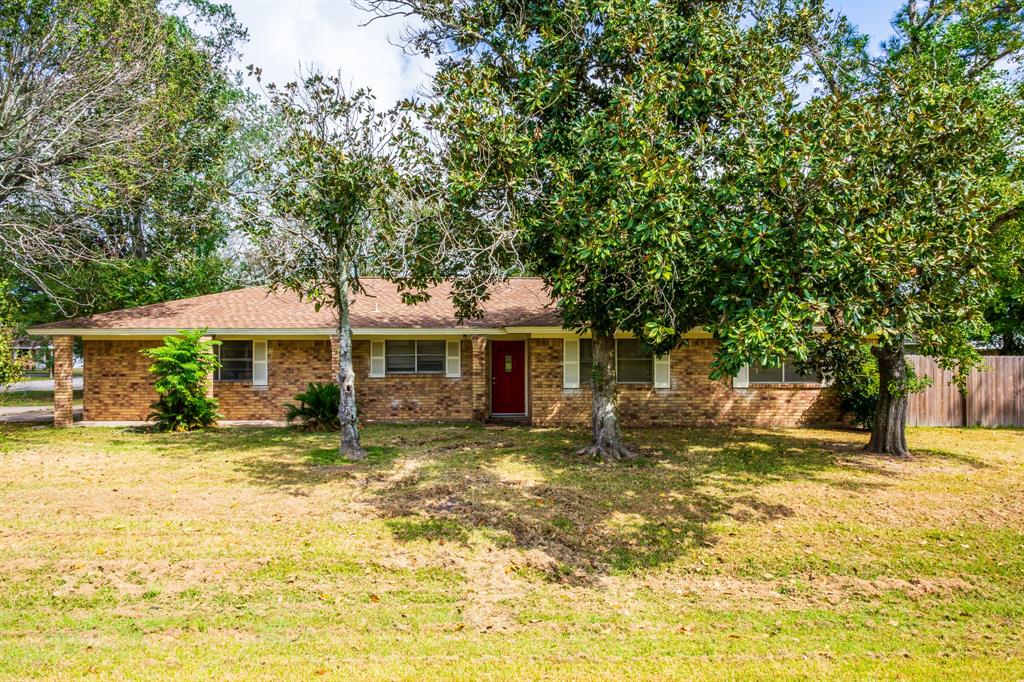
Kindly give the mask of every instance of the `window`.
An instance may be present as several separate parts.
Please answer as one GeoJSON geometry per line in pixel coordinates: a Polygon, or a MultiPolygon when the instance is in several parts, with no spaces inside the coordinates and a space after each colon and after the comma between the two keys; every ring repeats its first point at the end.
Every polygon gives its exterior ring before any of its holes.
{"type": "Polygon", "coordinates": [[[592,381],[593,363],[593,348],[592,339],[579,339],[579,383],[581,386],[586,385],[590,385],[592,381]]]}
{"type": "Polygon", "coordinates": [[[386,372],[390,374],[415,373],[444,373],[446,364],[446,354],[445,341],[423,341],[387,340],[385,347],[385,360],[386,372]]]}
{"type": "Polygon", "coordinates": [[[218,354],[221,366],[216,373],[216,380],[226,382],[240,382],[251,381],[253,377],[253,342],[249,340],[231,340],[222,342],[218,347],[218,354]]]}
{"type": "Polygon", "coordinates": [[[626,384],[637,383],[653,383],[653,355],[643,347],[642,343],[636,339],[619,339],[616,344],[617,382],[626,384]]]}
{"type": "Polygon", "coordinates": [[[821,380],[816,373],[812,371],[808,373],[801,372],[796,359],[789,356],[780,366],[763,365],[759,363],[752,363],[749,367],[749,384],[820,384],[821,380]]]}

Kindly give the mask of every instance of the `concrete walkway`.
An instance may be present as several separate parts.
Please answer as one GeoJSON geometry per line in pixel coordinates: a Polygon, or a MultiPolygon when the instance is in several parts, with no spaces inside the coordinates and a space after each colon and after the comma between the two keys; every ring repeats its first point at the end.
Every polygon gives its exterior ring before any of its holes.
{"type": "MultiPolygon", "coordinates": [[[[10,388],[11,391],[54,391],[54,379],[35,379],[14,383],[10,388]]],[[[83,379],[80,375],[72,378],[73,390],[81,390],[83,387],[83,379]]]]}
{"type": "MultiPolygon", "coordinates": [[[[19,407],[0,407],[0,424],[52,424],[53,418],[53,409],[49,406],[21,406],[19,407]]],[[[77,405],[74,409],[75,427],[139,427],[150,426],[152,422],[140,421],[83,421],[83,408],[77,405]]],[[[288,425],[286,421],[266,420],[221,420],[217,426],[222,428],[243,427],[283,427],[288,425]]]]}
{"type": "MultiPolygon", "coordinates": [[[[53,406],[12,406],[10,407],[0,407],[0,423],[17,424],[53,424],[53,406]]],[[[74,407],[74,417],[75,421],[81,420],[83,415],[83,407],[74,407]]]]}

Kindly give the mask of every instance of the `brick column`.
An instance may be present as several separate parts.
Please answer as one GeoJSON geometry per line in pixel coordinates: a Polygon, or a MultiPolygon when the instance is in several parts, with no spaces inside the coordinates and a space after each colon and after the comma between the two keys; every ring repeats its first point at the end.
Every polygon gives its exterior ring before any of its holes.
{"type": "MultiPolygon", "coordinates": [[[[206,395],[209,399],[215,397],[214,390],[214,371],[212,370],[207,374],[206,389],[206,395]]],[[[209,336],[203,336],[200,341],[209,342],[213,340],[213,337],[209,336]]]]}
{"type": "Polygon", "coordinates": [[[54,405],[53,420],[54,426],[59,428],[71,426],[73,422],[73,336],[55,336],[52,340],[54,348],[53,372],[54,376],[54,405]]]}
{"type": "Polygon", "coordinates": [[[477,421],[485,421],[489,415],[489,406],[488,402],[490,374],[487,364],[487,340],[485,336],[471,336],[472,362],[471,374],[472,386],[472,409],[473,419],[477,421]]]}
{"type": "MultiPolygon", "coordinates": [[[[330,368],[331,382],[336,384],[338,380],[338,368],[340,360],[340,335],[334,334],[330,336],[331,352],[331,366],[330,368]]],[[[354,345],[353,347],[353,356],[354,354],[354,345]]]]}

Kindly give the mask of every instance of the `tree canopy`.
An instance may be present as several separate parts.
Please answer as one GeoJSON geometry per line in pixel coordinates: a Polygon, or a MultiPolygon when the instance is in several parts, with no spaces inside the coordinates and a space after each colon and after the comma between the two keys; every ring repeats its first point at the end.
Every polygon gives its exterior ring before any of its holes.
{"type": "Polygon", "coordinates": [[[710,304],[717,291],[716,254],[708,251],[725,245],[715,237],[723,214],[735,210],[736,198],[729,187],[739,173],[761,173],[757,165],[736,160],[761,146],[759,135],[791,112],[827,19],[818,2],[706,1],[671,3],[573,1],[549,5],[512,2],[453,2],[446,0],[375,3],[378,14],[413,11],[426,22],[411,38],[415,48],[440,55],[432,93],[446,138],[450,202],[465,207],[463,211],[514,224],[525,267],[543,277],[555,296],[567,327],[594,334],[594,455],[605,457],[625,456],[615,417],[614,332],[633,332],[658,353],[672,349],[692,327],[715,322],[710,304]]]}
{"type": "Polygon", "coordinates": [[[235,110],[245,95],[228,69],[236,44],[246,36],[226,6],[197,1],[63,2],[40,3],[17,0],[0,8],[0,58],[7,76],[0,81],[0,98],[15,104],[0,111],[0,253],[30,322],[66,314],[80,314],[223,289],[226,269],[219,252],[228,234],[227,192],[239,168],[234,161],[242,139],[235,110]]]}
{"type": "Polygon", "coordinates": [[[721,281],[714,299],[720,345],[717,370],[727,374],[752,358],[777,359],[790,351],[805,359],[825,346],[841,345],[852,351],[864,338],[874,339],[881,376],[879,412],[873,429],[871,448],[905,455],[904,426],[908,384],[902,347],[910,340],[963,377],[979,360],[974,341],[989,334],[985,314],[995,290],[1000,250],[1020,213],[1020,143],[1024,100],[1018,75],[1003,68],[1004,60],[1019,56],[1024,16],[1019,5],[985,0],[940,0],[923,6],[910,1],[896,18],[895,34],[878,57],[867,54],[866,39],[844,26],[836,34],[832,53],[815,59],[822,85],[808,103],[793,108],[782,125],[766,126],[758,153],[744,155],[739,161],[756,164],[756,173],[724,167],[736,209],[723,214],[717,237],[732,245],[732,251],[711,245],[707,251],[717,254],[721,281]]]}

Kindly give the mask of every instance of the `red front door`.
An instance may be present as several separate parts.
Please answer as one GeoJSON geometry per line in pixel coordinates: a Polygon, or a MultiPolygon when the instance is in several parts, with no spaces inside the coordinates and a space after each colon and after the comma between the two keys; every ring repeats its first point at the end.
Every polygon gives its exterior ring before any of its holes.
{"type": "Polygon", "coordinates": [[[491,346],[492,366],[492,401],[491,410],[492,414],[525,415],[525,341],[494,341],[491,346]]]}

